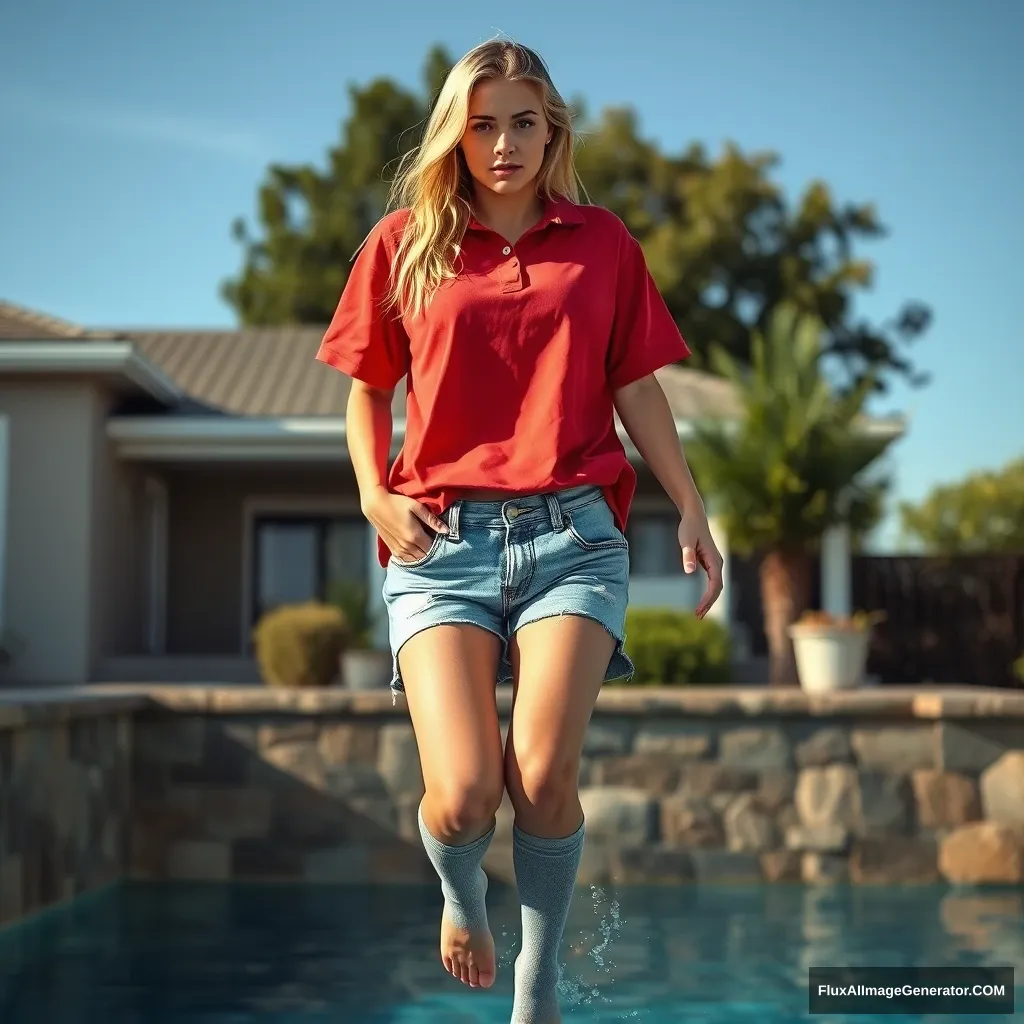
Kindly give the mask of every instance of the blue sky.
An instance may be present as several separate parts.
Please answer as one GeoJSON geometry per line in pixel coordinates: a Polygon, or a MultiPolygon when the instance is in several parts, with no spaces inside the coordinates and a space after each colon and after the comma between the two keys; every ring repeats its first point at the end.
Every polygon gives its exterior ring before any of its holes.
{"type": "Polygon", "coordinates": [[[611,3],[421,4],[406,0],[360,5],[319,0],[187,0],[161,5],[111,0],[37,0],[0,9],[0,296],[86,324],[110,326],[216,326],[234,323],[218,295],[218,282],[238,269],[241,255],[229,232],[233,217],[250,215],[268,161],[320,163],[346,112],[348,84],[385,74],[416,87],[428,45],[441,41],[455,55],[501,31],[542,51],[563,93],[585,97],[591,109],[629,103],[639,111],[643,133],[674,150],[697,138],[716,151],[725,141],[780,152],[780,180],[794,194],[816,176],[828,181],[841,201],[873,201],[892,234],[860,251],[879,265],[875,286],[858,310],[881,321],[912,297],[932,305],[935,324],[914,350],[918,365],[934,374],[925,390],[896,389],[878,409],[908,414],[911,432],[893,453],[898,497],[919,498],[934,484],[1024,453],[1024,338],[1019,287],[1024,229],[1024,64],[1024,4],[1016,0],[861,0],[857,3],[737,0],[611,3]]]}

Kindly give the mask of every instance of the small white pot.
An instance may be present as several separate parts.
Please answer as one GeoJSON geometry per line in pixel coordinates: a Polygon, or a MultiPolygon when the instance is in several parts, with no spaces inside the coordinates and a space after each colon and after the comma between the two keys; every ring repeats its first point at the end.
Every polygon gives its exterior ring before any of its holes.
{"type": "Polygon", "coordinates": [[[863,685],[871,635],[869,630],[854,630],[814,624],[795,624],[788,629],[794,645],[794,652],[801,689],[809,693],[823,693],[856,688],[863,685]]]}
{"type": "Polygon", "coordinates": [[[341,657],[341,682],[344,687],[354,690],[375,690],[389,687],[391,680],[393,663],[390,651],[386,650],[356,648],[344,651],[341,657]]]}

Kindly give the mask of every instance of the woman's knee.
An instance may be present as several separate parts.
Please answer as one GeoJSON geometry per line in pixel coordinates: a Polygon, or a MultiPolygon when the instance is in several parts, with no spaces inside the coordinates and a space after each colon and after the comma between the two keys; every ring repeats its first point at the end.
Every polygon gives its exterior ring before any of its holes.
{"type": "Polygon", "coordinates": [[[483,834],[490,826],[501,802],[505,784],[499,770],[478,777],[436,783],[427,789],[426,800],[433,826],[445,837],[458,838],[473,834],[483,834]]]}
{"type": "Polygon", "coordinates": [[[517,751],[509,756],[506,766],[506,775],[510,800],[518,813],[528,812],[544,819],[558,820],[575,808],[578,800],[579,765],[572,759],[556,753],[546,754],[517,751]]]}

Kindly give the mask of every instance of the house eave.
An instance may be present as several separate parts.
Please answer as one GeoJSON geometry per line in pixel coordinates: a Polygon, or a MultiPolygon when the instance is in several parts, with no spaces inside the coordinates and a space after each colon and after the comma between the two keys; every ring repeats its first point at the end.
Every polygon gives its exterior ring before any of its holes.
{"type": "Polygon", "coordinates": [[[182,392],[160,368],[144,357],[132,343],[127,341],[69,341],[26,340],[0,343],[0,373],[7,375],[44,376],[84,376],[115,377],[157,400],[168,405],[176,403],[184,397],[182,392]]]}
{"type": "MultiPolygon", "coordinates": [[[[281,461],[298,459],[332,462],[348,462],[344,417],[257,417],[173,416],[114,416],[107,421],[107,433],[119,457],[129,460],[226,462],[231,461],[281,461]]],[[[879,436],[900,437],[904,431],[904,422],[900,417],[867,421],[863,426],[864,432],[879,436]]],[[[630,460],[639,460],[640,456],[621,423],[617,423],[617,432],[630,460]]],[[[675,424],[678,436],[685,442],[694,436],[695,422],[677,417],[675,424]]],[[[397,418],[393,424],[393,454],[404,441],[405,421],[397,418]]]]}

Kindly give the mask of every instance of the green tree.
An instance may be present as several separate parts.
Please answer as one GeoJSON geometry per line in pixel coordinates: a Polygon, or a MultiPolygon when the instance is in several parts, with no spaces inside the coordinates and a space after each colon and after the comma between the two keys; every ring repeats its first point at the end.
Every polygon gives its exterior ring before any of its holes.
{"type": "Polygon", "coordinates": [[[851,389],[839,392],[823,373],[823,327],[818,319],[792,306],[779,306],[764,331],[753,331],[751,367],[744,367],[723,349],[712,350],[712,364],[738,391],[742,414],[736,421],[701,424],[688,448],[698,485],[724,516],[730,547],[738,553],[760,555],[760,579],[772,685],[786,685],[798,680],[788,628],[810,605],[812,556],[827,528],[845,520],[854,531],[864,531],[876,522],[887,481],[878,471],[879,460],[891,442],[891,434],[866,428],[864,407],[873,387],[870,376],[851,389]]]}
{"type": "MultiPolygon", "coordinates": [[[[635,112],[613,108],[592,121],[581,100],[574,101],[583,142],[577,153],[581,180],[591,201],[615,210],[641,242],[658,285],[695,355],[693,366],[707,365],[712,345],[720,345],[739,362],[750,364],[752,339],[780,305],[788,304],[821,320],[824,348],[838,357],[855,381],[870,374],[879,390],[892,374],[921,383],[902,346],[926,330],[931,315],[921,304],[909,303],[886,324],[874,325],[856,319],[852,308],[856,293],[871,286],[873,264],[854,255],[854,244],[879,238],[885,233],[871,205],[839,204],[823,182],[812,182],[792,204],[772,176],[779,158],[771,153],[745,154],[733,145],[712,159],[699,145],[671,155],[641,136],[635,112]]],[[[233,230],[245,253],[241,272],[223,285],[223,295],[244,324],[325,323],[333,312],[350,267],[349,258],[384,210],[388,187],[399,157],[419,142],[421,125],[452,60],[443,49],[435,47],[426,58],[423,94],[414,93],[385,78],[350,88],[351,108],[338,142],[327,151],[326,167],[272,165],[259,192],[259,234],[237,220],[233,230]]]]}
{"type": "Polygon", "coordinates": [[[904,503],[899,507],[903,538],[921,546],[927,553],[945,555],[980,553],[1024,553],[1024,456],[1011,461],[998,470],[977,472],[956,483],[936,486],[920,504],[904,503]]]}

